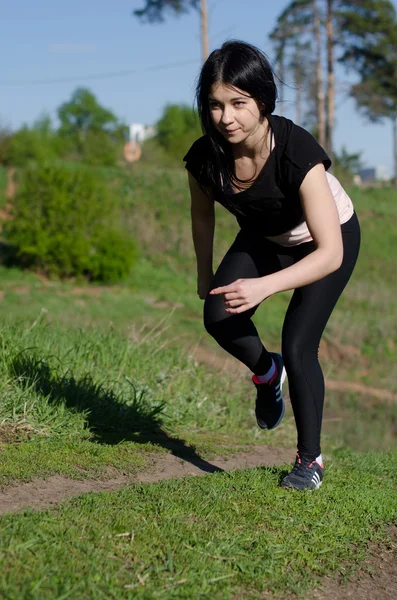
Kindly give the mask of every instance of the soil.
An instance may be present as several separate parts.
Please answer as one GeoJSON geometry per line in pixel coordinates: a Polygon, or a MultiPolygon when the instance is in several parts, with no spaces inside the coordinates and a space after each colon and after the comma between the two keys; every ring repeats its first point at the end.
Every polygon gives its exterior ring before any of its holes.
{"type": "Polygon", "coordinates": [[[193,464],[188,457],[184,459],[171,454],[159,454],[151,455],[149,467],[135,474],[108,473],[106,478],[98,480],[89,479],[79,480],[56,475],[45,479],[39,478],[27,483],[19,483],[8,486],[0,492],[0,514],[19,511],[26,508],[39,509],[47,508],[57,504],[67,497],[90,492],[109,492],[130,486],[139,483],[150,483],[173,478],[180,478],[191,475],[195,476],[204,475],[212,472],[251,468],[261,466],[278,466],[284,464],[293,464],[295,456],[295,450],[262,445],[260,446],[250,446],[249,450],[241,452],[234,456],[226,458],[216,458],[210,461],[202,459],[195,459],[193,464]]]}
{"type": "MultiPolygon", "coordinates": [[[[73,495],[91,492],[109,492],[139,483],[151,483],[172,478],[181,478],[187,476],[199,476],[218,471],[250,468],[260,466],[274,466],[293,462],[294,450],[277,448],[272,446],[252,446],[249,451],[240,452],[235,456],[227,458],[217,458],[208,462],[204,460],[192,463],[170,454],[151,455],[149,467],[134,475],[115,475],[106,479],[96,480],[75,480],[59,476],[53,476],[46,479],[36,479],[32,482],[7,486],[0,494],[0,513],[16,512],[26,508],[41,509],[50,507],[73,495]]],[[[395,600],[397,596],[397,525],[389,529],[390,539],[387,545],[372,544],[369,549],[370,557],[352,574],[346,577],[342,568],[337,578],[325,577],[321,586],[316,589],[304,600],[395,600]]]]}
{"type": "MultiPolygon", "coordinates": [[[[237,376],[241,376],[244,372],[249,373],[248,369],[234,358],[227,356],[220,356],[201,347],[198,346],[189,350],[189,353],[198,361],[212,366],[219,371],[225,371],[231,374],[233,373],[237,376]]],[[[366,396],[375,398],[391,404],[397,403],[397,395],[387,390],[371,387],[364,384],[348,381],[339,380],[337,381],[326,378],[325,385],[329,390],[345,392],[352,392],[366,396]]],[[[320,348],[320,357],[329,356],[338,356],[343,358],[344,354],[351,356],[357,354],[358,350],[349,346],[343,347],[340,345],[322,341],[320,348]]]]}
{"type": "Polygon", "coordinates": [[[397,596],[397,525],[389,529],[390,541],[386,547],[374,543],[370,549],[370,557],[351,575],[346,578],[341,573],[337,579],[328,578],[324,578],[322,586],[314,591],[306,600],[395,600],[397,596]]]}

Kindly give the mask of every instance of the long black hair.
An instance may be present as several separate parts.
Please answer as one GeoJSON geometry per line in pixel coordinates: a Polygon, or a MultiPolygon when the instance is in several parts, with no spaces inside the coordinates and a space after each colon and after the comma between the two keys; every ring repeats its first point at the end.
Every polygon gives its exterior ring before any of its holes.
{"type": "Polygon", "coordinates": [[[209,138],[212,148],[213,161],[206,161],[204,178],[210,183],[210,187],[218,188],[236,181],[233,157],[231,152],[230,145],[216,129],[211,118],[209,96],[212,86],[216,83],[221,83],[238,88],[246,92],[257,101],[262,121],[266,116],[274,111],[277,97],[277,90],[272,69],[269,62],[263,52],[254,46],[244,42],[232,40],[224,43],[221,48],[213,51],[205,62],[200,73],[196,89],[196,99],[198,111],[203,131],[209,138]]]}

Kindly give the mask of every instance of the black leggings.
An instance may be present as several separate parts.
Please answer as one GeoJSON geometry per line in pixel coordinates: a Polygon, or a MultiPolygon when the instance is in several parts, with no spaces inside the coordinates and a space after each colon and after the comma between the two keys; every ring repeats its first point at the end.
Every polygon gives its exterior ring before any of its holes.
{"type": "MultiPolygon", "coordinates": [[[[360,227],[355,213],[349,221],[341,226],[344,248],[343,262],[338,270],[315,282],[295,290],[285,316],[282,335],[282,353],[287,373],[291,400],[298,433],[298,451],[312,460],[321,454],[320,439],[324,397],[324,379],[318,359],[318,350],[322,333],[337,302],[353,271],[358,255],[360,243],[360,227]]],[[[285,247],[240,231],[218,268],[211,285],[211,289],[231,283],[240,278],[257,278],[279,271],[297,262],[315,250],[314,241],[291,247],[285,247]]],[[[225,350],[242,362],[254,373],[259,375],[264,373],[271,367],[271,358],[262,343],[251,319],[258,307],[236,315],[231,315],[225,311],[223,296],[207,295],[204,307],[204,323],[207,330],[225,350]]]]}

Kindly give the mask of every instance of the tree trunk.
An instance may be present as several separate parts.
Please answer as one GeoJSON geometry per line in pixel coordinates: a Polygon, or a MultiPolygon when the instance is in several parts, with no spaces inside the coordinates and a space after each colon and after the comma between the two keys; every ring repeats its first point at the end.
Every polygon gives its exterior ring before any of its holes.
{"type": "Polygon", "coordinates": [[[393,118],[393,133],[394,165],[394,184],[397,189],[397,112],[393,118]]]}
{"type": "Polygon", "coordinates": [[[327,37],[327,106],[326,137],[326,149],[330,158],[333,162],[333,133],[335,121],[335,95],[334,72],[334,61],[333,52],[334,42],[333,19],[333,0],[327,0],[327,19],[326,23],[327,37]]]}
{"type": "Polygon", "coordinates": [[[208,29],[208,19],[207,0],[200,0],[200,8],[201,30],[201,37],[202,55],[203,63],[208,58],[209,54],[208,29]]]}
{"type": "Polygon", "coordinates": [[[325,118],[324,96],[322,72],[322,58],[321,35],[321,28],[320,15],[317,0],[313,0],[314,27],[314,34],[316,50],[316,98],[317,110],[318,132],[319,142],[322,147],[325,147],[326,140],[325,139],[325,118]]]}
{"type": "Polygon", "coordinates": [[[278,110],[278,114],[283,117],[284,113],[284,83],[285,77],[284,54],[284,49],[281,49],[279,53],[278,61],[277,65],[278,77],[281,82],[278,87],[278,105],[277,103],[278,110]]]}
{"type": "Polygon", "coordinates": [[[302,67],[302,53],[301,49],[298,44],[295,51],[296,53],[296,58],[294,62],[295,79],[296,93],[296,124],[300,126],[302,125],[302,106],[303,84],[303,79],[304,79],[302,67]]]}

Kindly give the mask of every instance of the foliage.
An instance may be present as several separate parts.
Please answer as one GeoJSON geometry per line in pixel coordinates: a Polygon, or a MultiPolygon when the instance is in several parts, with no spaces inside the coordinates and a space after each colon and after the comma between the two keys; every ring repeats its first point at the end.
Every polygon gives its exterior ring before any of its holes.
{"type": "Polygon", "coordinates": [[[5,126],[0,126],[0,165],[7,165],[9,161],[9,156],[12,134],[11,129],[5,126]]]}
{"type": "Polygon", "coordinates": [[[40,163],[45,161],[52,160],[67,153],[67,148],[55,129],[52,127],[50,118],[46,115],[43,115],[33,123],[31,127],[24,125],[17,131],[9,134],[7,149],[3,161],[6,164],[14,166],[24,166],[32,162],[40,163]]]}
{"type": "Polygon", "coordinates": [[[116,116],[109,110],[101,106],[92,92],[84,88],[78,88],[72,95],[71,99],[60,106],[58,110],[58,115],[60,122],[59,132],[61,137],[66,140],[70,147],[80,155],[86,163],[97,165],[110,166],[115,166],[121,152],[121,148],[127,137],[127,126],[120,122],[116,116]]]}
{"type": "Polygon", "coordinates": [[[167,152],[171,156],[181,161],[183,156],[194,141],[202,135],[202,133],[197,113],[189,107],[185,105],[174,105],[170,104],[165,107],[161,118],[156,125],[157,131],[157,138],[160,144],[167,152]]]}
{"type": "Polygon", "coordinates": [[[136,257],[136,247],[119,226],[117,209],[106,187],[93,172],[86,169],[71,170],[60,166],[41,166],[25,169],[23,181],[13,204],[13,219],[6,223],[4,229],[7,239],[15,249],[15,258],[22,266],[42,270],[48,274],[62,277],[83,276],[89,279],[109,282],[122,279],[128,275],[136,257]]]}
{"type": "Polygon", "coordinates": [[[342,34],[340,43],[344,46],[344,52],[340,60],[346,67],[356,72],[360,79],[352,88],[351,94],[355,99],[358,107],[370,121],[376,122],[384,118],[388,118],[392,121],[394,137],[394,171],[397,176],[397,31],[397,22],[395,6],[387,0],[351,0],[342,3],[343,7],[339,14],[340,30],[342,34]],[[367,23],[371,23],[371,30],[369,35],[367,23]]]}
{"type": "Polygon", "coordinates": [[[342,185],[352,185],[354,176],[359,173],[363,166],[361,152],[351,154],[344,145],[342,147],[340,153],[334,152],[334,172],[336,177],[341,181],[342,185]]]}
{"type": "Polygon", "coordinates": [[[168,153],[164,147],[159,142],[158,138],[149,138],[142,143],[142,155],[137,165],[140,169],[144,165],[148,165],[157,166],[161,168],[174,168],[184,166],[181,160],[182,156],[182,152],[180,152],[174,156],[168,153]]]}
{"type": "MultiPolygon", "coordinates": [[[[279,16],[275,27],[269,36],[273,43],[277,68],[281,81],[284,82],[288,76],[291,76],[296,86],[297,98],[297,123],[301,125],[301,116],[303,124],[310,129],[315,128],[316,111],[315,96],[316,77],[315,60],[316,51],[314,47],[313,32],[313,0],[292,0],[279,16]],[[306,111],[304,115],[299,114],[303,103],[303,95],[306,111]]],[[[280,99],[282,102],[282,89],[280,89],[280,99]]]]}
{"type": "Polygon", "coordinates": [[[344,48],[344,52],[340,59],[344,66],[355,70],[360,76],[360,81],[353,87],[352,92],[359,106],[370,119],[375,121],[385,116],[395,117],[397,113],[397,25],[396,12],[392,3],[387,0],[352,0],[343,3],[344,9],[339,12],[340,29],[344,32],[341,41],[344,48]],[[368,23],[371,23],[371,35],[368,35],[368,23]]]}
{"type": "Polygon", "coordinates": [[[145,0],[146,4],[143,8],[134,11],[134,15],[149,22],[162,22],[164,19],[164,13],[169,10],[170,10],[177,14],[187,12],[191,8],[198,8],[201,0],[145,0]]]}

